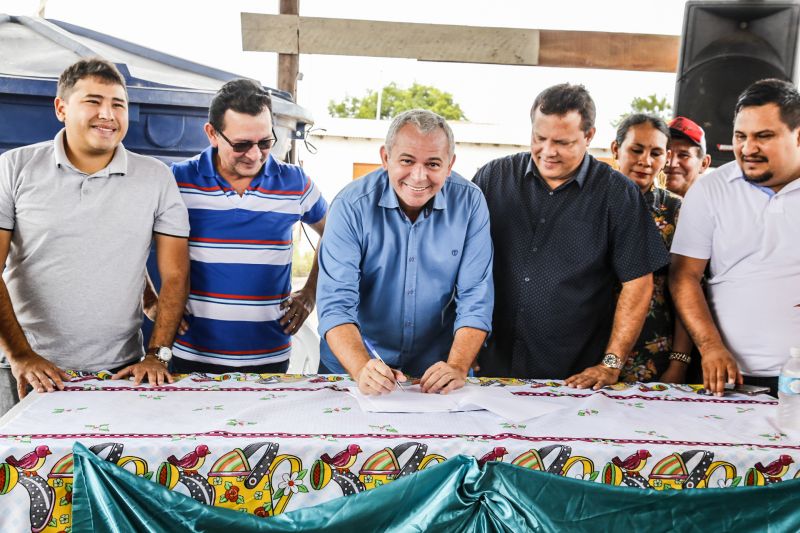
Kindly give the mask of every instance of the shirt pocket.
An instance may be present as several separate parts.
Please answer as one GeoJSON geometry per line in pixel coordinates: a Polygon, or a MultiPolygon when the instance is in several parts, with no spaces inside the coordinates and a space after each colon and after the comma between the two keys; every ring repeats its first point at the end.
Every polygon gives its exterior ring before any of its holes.
{"type": "Polygon", "coordinates": [[[601,225],[593,221],[580,219],[561,222],[550,237],[556,245],[557,254],[566,269],[577,269],[582,270],[588,267],[604,262],[607,255],[608,243],[607,235],[603,233],[604,229],[601,225]]]}

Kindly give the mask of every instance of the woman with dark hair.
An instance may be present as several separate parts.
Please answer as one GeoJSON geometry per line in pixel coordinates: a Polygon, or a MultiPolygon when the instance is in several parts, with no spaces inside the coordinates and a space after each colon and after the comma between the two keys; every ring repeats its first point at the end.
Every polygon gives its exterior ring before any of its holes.
{"type": "MultiPolygon", "coordinates": [[[[649,209],[667,247],[670,248],[682,199],[664,188],[662,171],[667,160],[670,135],[668,126],[661,118],[646,114],[633,114],[625,118],[619,126],[611,149],[620,171],[637,185],[644,196],[649,209]]],[[[649,311],[639,338],[620,375],[620,381],[657,381],[675,383],[684,383],[692,345],[689,335],[675,313],[667,284],[668,267],[654,273],[654,288],[649,311]]]]}

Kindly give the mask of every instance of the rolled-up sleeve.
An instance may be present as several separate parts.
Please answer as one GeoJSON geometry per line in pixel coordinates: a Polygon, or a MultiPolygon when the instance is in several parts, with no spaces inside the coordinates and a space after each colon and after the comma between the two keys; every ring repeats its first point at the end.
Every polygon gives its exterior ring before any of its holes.
{"type": "Polygon", "coordinates": [[[490,333],[494,301],[493,268],[493,247],[491,239],[489,215],[487,205],[482,193],[476,188],[471,198],[472,204],[462,258],[456,282],[456,318],[454,324],[454,332],[463,327],[470,327],[490,333]]]}
{"type": "Polygon", "coordinates": [[[361,222],[355,209],[346,201],[337,198],[332,203],[328,215],[323,239],[321,241],[318,259],[319,263],[319,274],[317,288],[317,299],[319,322],[318,331],[323,340],[328,331],[337,326],[350,323],[358,325],[359,285],[361,272],[360,265],[362,257],[361,246],[361,222]]]}

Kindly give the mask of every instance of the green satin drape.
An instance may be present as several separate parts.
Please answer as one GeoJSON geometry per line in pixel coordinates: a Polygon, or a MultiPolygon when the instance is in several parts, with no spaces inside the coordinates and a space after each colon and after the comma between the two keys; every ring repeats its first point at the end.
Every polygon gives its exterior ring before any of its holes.
{"type": "Polygon", "coordinates": [[[265,519],[230,510],[207,506],[100,459],[77,442],[74,446],[73,532],[193,531],[341,531],[365,533],[375,531],[475,531],[521,532],[634,530],[652,533],[663,531],[749,531],[800,532],[800,479],[777,483],[766,487],[747,487],[659,492],[602,485],[529,470],[503,463],[489,463],[481,470],[473,457],[459,456],[408,477],[399,479],[378,489],[265,519]]]}

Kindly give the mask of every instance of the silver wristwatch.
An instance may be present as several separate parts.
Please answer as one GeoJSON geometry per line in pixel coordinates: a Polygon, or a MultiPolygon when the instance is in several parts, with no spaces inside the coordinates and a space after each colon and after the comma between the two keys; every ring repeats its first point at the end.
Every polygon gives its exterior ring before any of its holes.
{"type": "Polygon", "coordinates": [[[623,362],[621,358],[617,355],[613,353],[606,353],[602,359],[601,364],[609,368],[620,370],[623,366],[623,362]]]}
{"type": "Polygon", "coordinates": [[[148,355],[152,354],[159,362],[167,366],[173,355],[171,347],[165,346],[160,346],[146,350],[148,355]]]}

